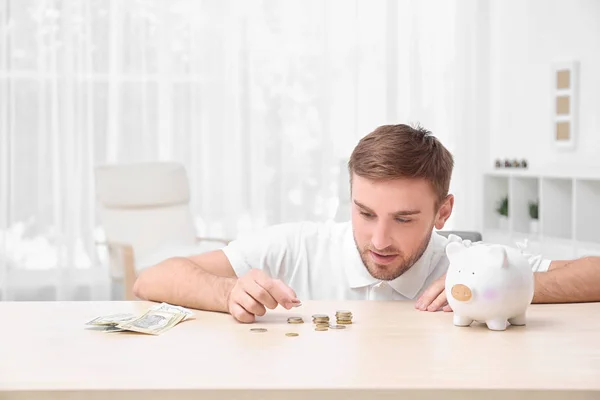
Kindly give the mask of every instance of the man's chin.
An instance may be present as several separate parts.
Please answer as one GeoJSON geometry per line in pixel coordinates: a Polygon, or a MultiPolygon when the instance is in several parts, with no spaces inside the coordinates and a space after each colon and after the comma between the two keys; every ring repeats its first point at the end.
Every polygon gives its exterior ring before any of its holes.
{"type": "Polygon", "coordinates": [[[367,269],[371,276],[377,279],[384,281],[390,281],[395,279],[399,277],[406,272],[407,268],[402,265],[385,265],[377,264],[370,262],[367,265],[367,269]]]}

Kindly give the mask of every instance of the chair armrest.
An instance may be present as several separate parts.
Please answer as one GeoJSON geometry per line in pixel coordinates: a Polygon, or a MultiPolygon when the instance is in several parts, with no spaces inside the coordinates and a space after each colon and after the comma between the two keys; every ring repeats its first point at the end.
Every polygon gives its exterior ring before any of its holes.
{"type": "Polygon", "coordinates": [[[202,237],[197,237],[196,240],[198,242],[204,241],[217,242],[223,243],[224,245],[228,245],[231,241],[232,240],[222,238],[202,237]]]}

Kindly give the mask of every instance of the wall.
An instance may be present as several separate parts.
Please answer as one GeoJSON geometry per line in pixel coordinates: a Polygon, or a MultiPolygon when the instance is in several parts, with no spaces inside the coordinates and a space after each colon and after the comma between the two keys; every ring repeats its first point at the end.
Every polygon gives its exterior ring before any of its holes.
{"type": "Polygon", "coordinates": [[[497,158],[526,158],[532,168],[545,170],[553,165],[576,170],[585,167],[597,167],[600,174],[600,72],[600,0],[492,0],[490,6],[490,131],[488,168],[493,166],[493,160],[497,158]],[[553,63],[575,60],[580,61],[579,128],[576,149],[569,151],[561,150],[553,146],[551,116],[552,112],[551,69],[553,63]]]}

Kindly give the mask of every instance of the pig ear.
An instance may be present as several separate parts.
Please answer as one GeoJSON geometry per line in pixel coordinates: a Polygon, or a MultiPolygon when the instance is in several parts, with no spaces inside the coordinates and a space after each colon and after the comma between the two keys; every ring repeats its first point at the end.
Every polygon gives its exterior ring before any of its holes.
{"type": "Polygon", "coordinates": [[[462,243],[456,242],[451,242],[449,243],[448,243],[445,250],[449,260],[452,262],[453,260],[456,256],[457,255],[464,250],[464,245],[463,247],[462,243]]]}
{"type": "Polygon", "coordinates": [[[508,260],[507,253],[504,247],[500,246],[493,246],[490,250],[490,254],[496,265],[498,265],[502,268],[504,268],[508,267],[508,260]]]}

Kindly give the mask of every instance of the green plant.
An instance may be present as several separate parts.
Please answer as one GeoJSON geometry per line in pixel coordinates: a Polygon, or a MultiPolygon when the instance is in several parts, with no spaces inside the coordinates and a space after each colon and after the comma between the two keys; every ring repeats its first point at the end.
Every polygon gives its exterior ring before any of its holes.
{"type": "Polygon", "coordinates": [[[529,201],[529,215],[531,219],[533,219],[537,220],[539,217],[539,201],[537,200],[535,201],[529,201]]]}
{"type": "Polygon", "coordinates": [[[498,213],[499,214],[503,216],[508,216],[508,196],[504,196],[500,201],[496,210],[498,213]]]}

